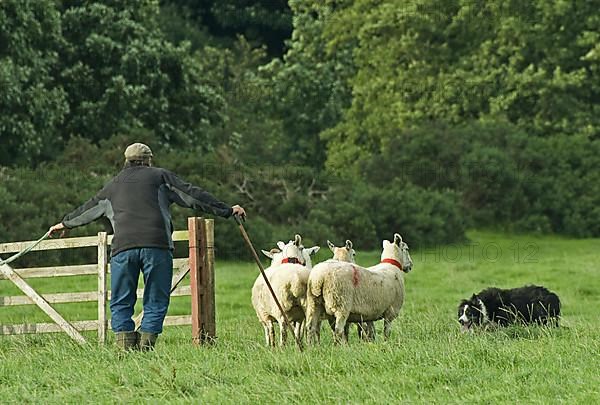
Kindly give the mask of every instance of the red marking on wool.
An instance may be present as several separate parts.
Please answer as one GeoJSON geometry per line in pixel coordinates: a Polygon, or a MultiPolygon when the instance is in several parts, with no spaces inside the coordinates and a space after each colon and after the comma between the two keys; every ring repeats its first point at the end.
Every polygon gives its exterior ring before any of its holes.
{"type": "Polygon", "coordinates": [[[357,268],[353,266],[353,275],[352,282],[355,287],[359,284],[360,279],[359,274],[359,272],[357,268]]]}

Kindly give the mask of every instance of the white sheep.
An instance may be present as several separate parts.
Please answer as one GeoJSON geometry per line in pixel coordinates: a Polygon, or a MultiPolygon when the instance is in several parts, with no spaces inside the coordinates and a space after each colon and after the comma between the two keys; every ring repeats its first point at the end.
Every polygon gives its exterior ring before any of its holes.
{"type": "Polygon", "coordinates": [[[346,322],[366,322],[384,319],[384,337],[388,340],[391,329],[391,323],[398,315],[404,300],[404,272],[409,272],[412,268],[412,262],[406,245],[399,234],[394,234],[394,243],[384,240],[380,264],[367,268],[350,263],[327,261],[316,265],[311,272],[308,280],[306,318],[308,329],[308,338],[311,343],[318,342],[321,319],[326,315],[335,317],[335,342],[347,341],[347,337],[344,333],[346,322]]]}
{"type": "MultiPolygon", "coordinates": [[[[279,240],[277,243],[278,248],[273,248],[269,251],[261,250],[264,255],[271,259],[271,266],[278,265],[284,263],[304,263],[308,268],[312,268],[312,264],[310,256],[312,252],[308,249],[304,249],[304,246],[300,245],[301,257],[302,255],[304,261],[296,260],[296,255],[293,251],[293,247],[291,245],[292,252],[288,252],[287,256],[281,251],[286,249],[286,244],[279,240]]],[[[293,322],[291,322],[294,328],[294,332],[297,337],[304,336],[304,322],[293,322]]],[[[258,283],[257,289],[263,288],[268,293],[268,289],[261,275],[258,277],[262,280],[256,280],[254,284],[258,283]]],[[[272,321],[269,325],[269,334],[274,336],[274,331],[272,321]]]]}
{"type": "MultiPolygon", "coordinates": [[[[328,240],[327,242],[329,247],[333,254],[333,258],[328,260],[332,260],[355,263],[355,259],[356,253],[350,240],[346,240],[345,246],[341,247],[337,247],[328,240]]],[[[287,259],[281,249],[286,249],[286,245],[281,241],[277,242],[278,248],[274,248],[269,251],[261,250],[264,255],[271,259],[271,266],[281,264],[283,261],[290,262],[294,255],[293,250],[293,246],[289,246],[292,251],[288,252],[287,259]]],[[[304,336],[304,327],[305,322],[292,322],[297,337],[304,336]]],[[[301,245],[301,250],[305,258],[305,262],[310,262],[310,256],[307,251],[301,245]]],[[[329,317],[330,325],[333,331],[335,327],[335,321],[333,317],[329,317]]],[[[264,280],[258,282],[260,286],[264,286],[259,288],[268,288],[264,284],[264,280]]],[[[372,322],[365,327],[371,326],[370,330],[374,330],[372,322]]],[[[347,330],[349,325],[346,325],[346,335],[348,332],[347,330]]],[[[312,268],[312,266],[308,264],[307,268],[312,268]]],[[[274,331],[268,333],[274,333],[274,331]]]]}
{"type": "MultiPolygon", "coordinates": [[[[300,235],[296,235],[295,240],[287,243],[289,244],[277,243],[282,252],[262,252],[272,259],[272,264],[265,273],[289,321],[295,324],[295,333],[298,340],[302,334],[302,324],[305,319],[305,307],[306,287],[309,273],[312,266],[311,256],[319,250],[318,246],[307,248],[302,247],[300,235]]],[[[283,315],[277,306],[262,276],[260,274],[252,287],[252,303],[258,317],[264,328],[267,346],[275,346],[275,339],[274,322],[278,322],[280,326],[280,345],[284,345],[287,338],[287,326],[283,315]]]]}
{"type": "MultiPolygon", "coordinates": [[[[336,247],[333,243],[328,240],[327,242],[328,246],[334,255],[332,259],[328,260],[355,263],[356,252],[353,248],[353,244],[350,240],[346,240],[346,243],[344,247],[336,247]]],[[[375,329],[373,321],[367,322],[357,322],[357,328],[358,334],[360,339],[371,341],[375,340],[375,329]]],[[[335,331],[335,318],[332,316],[326,316],[327,319],[331,327],[332,331],[335,331]]],[[[350,322],[347,322],[344,330],[345,340],[348,340],[350,322]]],[[[316,332],[320,334],[320,330],[316,332]]]]}

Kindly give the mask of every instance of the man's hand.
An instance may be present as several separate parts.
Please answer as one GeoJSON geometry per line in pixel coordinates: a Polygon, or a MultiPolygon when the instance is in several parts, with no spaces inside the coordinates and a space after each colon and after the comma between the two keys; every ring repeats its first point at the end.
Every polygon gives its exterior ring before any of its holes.
{"type": "Polygon", "coordinates": [[[49,230],[50,234],[49,235],[50,237],[54,237],[55,234],[60,231],[59,237],[63,237],[65,234],[67,230],[63,223],[59,223],[50,227],[49,230]]]}
{"type": "Polygon", "coordinates": [[[243,218],[247,215],[246,214],[245,209],[238,205],[234,205],[233,207],[232,205],[233,213],[232,215],[237,215],[243,218]]]}

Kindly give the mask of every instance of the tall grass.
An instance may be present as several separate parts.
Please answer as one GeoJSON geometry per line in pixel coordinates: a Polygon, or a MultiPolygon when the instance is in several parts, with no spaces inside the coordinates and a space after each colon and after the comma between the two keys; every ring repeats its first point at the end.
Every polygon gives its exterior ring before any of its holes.
{"type": "MultiPolygon", "coordinates": [[[[252,264],[217,261],[217,344],[196,348],[190,344],[190,332],[188,327],[168,327],[160,338],[155,352],[120,355],[111,347],[77,346],[61,334],[0,337],[0,402],[78,403],[83,402],[155,402],[159,400],[174,402],[235,403],[456,403],[597,403],[600,399],[600,316],[599,240],[573,240],[551,237],[509,236],[473,231],[470,244],[443,247],[413,253],[414,270],[406,276],[406,302],[387,342],[382,341],[382,325],[377,325],[378,337],[375,343],[359,343],[353,330],[348,346],[332,346],[330,330],[324,326],[322,343],[301,353],[291,344],[285,348],[269,349],[265,347],[263,333],[250,304],[250,289],[258,272],[252,264]],[[557,329],[540,327],[511,327],[491,332],[461,334],[455,318],[458,301],[487,286],[512,287],[530,283],[543,284],[562,298],[563,327],[557,329]]],[[[34,307],[0,308],[0,322],[5,323],[46,320],[34,307]]],[[[80,291],[94,288],[94,278],[68,286],[51,281],[35,280],[44,292],[60,292],[71,287],[80,291]]],[[[71,319],[92,319],[96,310],[94,304],[89,307],[71,304],[57,307],[71,319]]],[[[190,299],[176,298],[170,310],[173,314],[187,313],[190,299]]],[[[369,265],[378,260],[377,253],[361,253],[359,249],[358,263],[369,265]]],[[[0,295],[6,295],[10,287],[4,280],[0,285],[0,295]]],[[[85,334],[94,342],[94,333],[85,334]]],[[[321,260],[329,255],[323,251],[321,260]]]]}

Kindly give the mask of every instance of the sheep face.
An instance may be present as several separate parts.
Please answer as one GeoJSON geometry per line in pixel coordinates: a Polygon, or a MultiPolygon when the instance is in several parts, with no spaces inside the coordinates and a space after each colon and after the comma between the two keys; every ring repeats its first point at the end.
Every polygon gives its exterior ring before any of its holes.
{"type": "Polygon", "coordinates": [[[333,243],[328,240],[327,242],[330,249],[333,253],[333,260],[336,260],[346,262],[355,263],[355,259],[356,253],[350,240],[346,240],[346,245],[343,247],[336,247],[333,243]]]}
{"type": "Polygon", "coordinates": [[[383,250],[381,256],[382,261],[385,259],[393,259],[400,262],[402,265],[402,270],[407,273],[411,271],[413,263],[409,253],[409,249],[407,244],[403,242],[402,238],[399,234],[395,234],[393,243],[387,240],[383,240],[383,250]]]}

